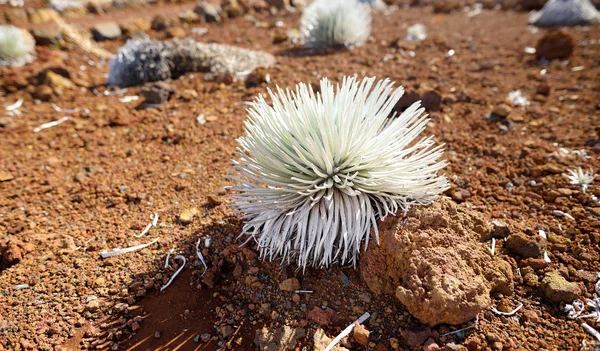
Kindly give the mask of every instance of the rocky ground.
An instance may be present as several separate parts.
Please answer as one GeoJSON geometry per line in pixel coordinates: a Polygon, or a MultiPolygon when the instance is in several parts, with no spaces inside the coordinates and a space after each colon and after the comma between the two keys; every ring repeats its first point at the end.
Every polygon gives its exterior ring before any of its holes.
{"type": "Polygon", "coordinates": [[[537,44],[549,31],[527,27],[528,13],[496,10],[435,14],[431,6],[374,13],[372,37],[366,45],[352,50],[306,50],[295,47],[285,35],[298,26],[299,12],[260,13],[211,24],[177,14],[194,8],[193,4],[157,5],[102,14],[86,14],[66,21],[78,27],[104,32],[99,47],[113,54],[133,32],[144,31],[154,38],[186,37],[265,51],[276,56],[277,63],[267,70],[257,70],[247,79],[190,73],[167,83],[144,88],[135,86],[116,94],[104,94],[109,62],[71,42],[58,39],[53,24],[23,24],[50,38],[46,46],[37,46],[37,61],[25,67],[0,69],[0,106],[9,106],[22,97],[23,105],[0,116],[0,350],[130,349],[135,350],[244,350],[323,349],[332,338],[367,311],[371,316],[338,346],[337,350],[593,350],[594,337],[579,325],[583,322],[600,331],[600,324],[592,318],[571,321],[561,307],[577,298],[592,298],[600,269],[600,188],[593,182],[585,194],[562,174],[579,166],[600,170],[600,31],[598,26],[563,29],[537,44]],[[401,110],[412,100],[422,99],[432,118],[426,131],[445,145],[446,172],[452,186],[434,210],[417,211],[401,221],[383,222],[385,246],[370,249],[357,268],[301,269],[258,260],[256,248],[237,239],[242,223],[229,207],[225,187],[232,184],[226,177],[246,115],[244,103],[275,86],[292,86],[299,82],[317,83],[322,76],[337,81],[351,74],[391,78],[408,92],[396,109],[401,110]],[[419,266],[452,268],[431,271],[428,291],[438,291],[452,313],[442,325],[432,319],[431,294],[420,294],[411,279],[423,274],[419,266]],[[405,42],[406,28],[415,23],[425,24],[429,37],[421,43],[405,42]],[[105,259],[100,253],[150,242],[161,239],[141,250],[105,259]],[[455,276],[463,294],[452,295],[440,281],[455,276]],[[530,104],[519,107],[507,96],[518,89],[530,104]],[[507,313],[522,303],[523,307],[511,317],[488,310],[490,304],[507,313]],[[138,237],[155,213],[159,221],[142,237],[138,237]],[[186,258],[184,268],[171,284],[161,291],[186,258]],[[395,262],[387,252],[400,252],[408,259],[395,262]],[[66,116],[62,124],[43,129],[35,129],[66,116]],[[195,249],[198,244],[207,265],[206,271],[195,249]],[[143,98],[153,99],[159,104],[146,106],[143,98]],[[119,32],[105,20],[117,21],[119,32]],[[165,268],[165,258],[172,248],[171,258],[165,268]],[[495,238],[494,256],[489,252],[495,238]]]}

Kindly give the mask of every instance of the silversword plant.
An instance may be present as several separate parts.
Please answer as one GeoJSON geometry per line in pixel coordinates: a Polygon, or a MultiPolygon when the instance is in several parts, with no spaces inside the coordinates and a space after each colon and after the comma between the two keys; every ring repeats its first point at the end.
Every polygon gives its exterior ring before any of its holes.
{"type": "Polygon", "coordinates": [[[350,47],[363,45],[367,40],[371,31],[371,20],[370,6],[357,0],[316,0],[304,10],[301,19],[300,30],[305,46],[310,47],[330,47],[343,46],[350,47]]]}
{"type": "Polygon", "coordinates": [[[35,41],[31,35],[26,31],[20,28],[9,25],[2,25],[0,28],[0,66],[23,66],[33,61],[35,57],[35,41]]]}
{"type": "Polygon", "coordinates": [[[554,27],[588,25],[600,22],[600,14],[589,0],[549,0],[540,11],[533,14],[530,18],[530,23],[539,27],[554,27]]]}
{"type": "Polygon", "coordinates": [[[246,134],[239,139],[238,161],[234,161],[235,168],[231,177],[237,184],[233,188],[233,204],[243,215],[246,222],[242,232],[258,243],[261,259],[281,258],[285,264],[296,260],[299,266],[304,268],[308,265],[327,267],[334,263],[356,263],[361,247],[367,248],[371,231],[378,243],[377,220],[413,205],[429,204],[442,192],[449,188],[447,178],[436,174],[447,164],[439,159],[443,152],[442,147],[436,145],[432,137],[420,137],[429,119],[417,102],[397,117],[391,112],[403,93],[403,88],[394,89],[390,79],[375,82],[375,78],[358,79],[347,77],[336,88],[325,78],[320,81],[320,93],[315,94],[309,86],[300,83],[294,91],[277,88],[276,92],[269,91],[272,106],[260,95],[249,110],[249,117],[245,124],[246,134]]]}
{"type": "Polygon", "coordinates": [[[213,75],[225,72],[234,74],[246,71],[251,71],[258,67],[269,67],[275,63],[275,58],[270,54],[264,52],[245,49],[222,44],[197,42],[190,38],[168,42],[146,38],[134,40],[130,40],[120,48],[109,64],[110,68],[107,84],[111,86],[129,86],[178,77],[190,72],[205,72],[213,75]]]}
{"type": "Polygon", "coordinates": [[[577,169],[568,170],[568,174],[563,175],[568,178],[570,182],[570,184],[577,185],[580,187],[583,193],[586,193],[588,187],[592,183],[596,176],[591,168],[589,171],[584,172],[581,167],[577,169]]]}

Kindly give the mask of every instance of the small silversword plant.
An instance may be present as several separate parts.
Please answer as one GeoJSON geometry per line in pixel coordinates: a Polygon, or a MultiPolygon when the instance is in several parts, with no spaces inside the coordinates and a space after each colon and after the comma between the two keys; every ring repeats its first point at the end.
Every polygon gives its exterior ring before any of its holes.
{"type": "Polygon", "coordinates": [[[316,0],[304,10],[301,19],[300,30],[305,46],[310,47],[330,47],[343,46],[350,47],[363,45],[367,40],[371,31],[371,20],[370,6],[357,0],[316,0]]]}
{"type": "Polygon", "coordinates": [[[391,81],[387,79],[375,83],[375,78],[366,78],[360,81],[355,78],[346,77],[336,88],[325,78],[320,81],[320,93],[314,93],[310,86],[299,84],[295,91],[278,89],[275,93],[269,90],[272,106],[260,95],[249,110],[249,117],[245,124],[246,135],[238,139],[238,161],[234,161],[235,169],[231,177],[237,183],[233,188],[233,204],[246,220],[241,236],[245,234],[256,241],[263,259],[281,258],[285,264],[295,260],[302,269],[308,265],[327,267],[334,263],[356,263],[362,245],[367,248],[371,229],[378,244],[377,220],[413,205],[429,204],[442,192],[449,188],[447,178],[436,173],[447,164],[439,159],[443,152],[441,146],[436,146],[432,137],[419,137],[429,120],[417,102],[397,117],[391,111],[404,92],[402,88],[394,89],[391,81]]]}
{"type": "Polygon", "coordinates": [[[560,27],[567,26],[569,27],[581,25],[588,25],[600,22],[600,15],[590,0],[549,0],[539,12],[532,14],[529,22],[534,25],[540,27],[560,27]]]}
{"type": "Polygon", "coordinates": [[[563,174],[570,182],[570,184],[577,185],[580,187],[583,193],[586,193],[588,187],[592,183],[596,176],[591,168],[589,171],[584,172],[580,166],[576,169],[568,170],[568,174],[563,174]]]}
{"type": "Polygon", "coordinates": [[[0,26],[0,66],[22,66],[33,61],[35,52],[35,41],[31,35],[26,31],[17,27],[9,25],[0,26]]]}

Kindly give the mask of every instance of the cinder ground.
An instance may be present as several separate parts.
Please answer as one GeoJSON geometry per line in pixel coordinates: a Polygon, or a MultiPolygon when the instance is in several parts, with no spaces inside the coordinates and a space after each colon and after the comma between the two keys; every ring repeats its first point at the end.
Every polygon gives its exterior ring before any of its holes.
{"type": "MultiPolygon", "coordinates": [[[[393,296],[372,296],[353,267],[302,271],[257,260],[254,246],[241,247],[236,239],[242,224],[227,207],[224,188],[231,183],[225,178],[246,115],[244,102],[267,90],[267,83],[248,89],[240,81],[230,85],[205,81],[202,74],[189,74],[172,82],[178,93],[158,108],[141,108],[137,102],[121,103],[118,96],[95,96],[92,87],[103,84],[109,65],[78,49],[67,53],[40,47],[38,61],[24,68],[1,69],[2,106],[23,98],[22,115],[13,118],[0,131],[0,173],[14,177],[0,183],[0,243],[4,251],[0,274],[0,350],[55,349],[208,350],[223,348],[254,351],[254,331],[264,326],[271,331],[282,325],[305,329],[308,335],[297,344],[312,349],[312,337],[319,325],[307,315],[314,307],[326,306],[336,312],[325,330],[332,337],[366,310],[373,316],[365,325],[371,332],[370,344],[365,348],[349,340],[351,349],[388,350],[396,338],[400,349],[409,349],[400,331],[419,324],[393,296]],[[48,67],[63,67],[78,86],[50,100],[63,108],[89,108],[89,115],[73,114],[73,120],[35,134],[32,129],[62,116],[47,102],[32,102],[36,74],[48,67]],[[179,266],[173,260],[168,268],[163,268],[165,257],[172,247],[187,258],[187,265],[168,289],[158,292],[179,266]],[[138,252],[102,260],[101,251],[145,243],[159,236],[161,241],[138,252]],[[303,289],[315,292],[297,297],[279,289],[280,282],[297,276],[303,289]],[[203,252],[210,268],[203,279],[194,246],[199,238],[213,241],[203,252]],[[147,225],[151,213],[159,213],[159,224],[143,238],[134,237],[147,225]],[[199,212],[187,226],[179,220],[180,212],[194,208],[199,212]],[[187,89],[197,92],[197,98],[183,99],[187,89]],[[201,125],[195,119],[203,113],[208,123],[201,125]],[[196,336],[210,333],[208,343],[196,336]]],[[[534,46],[544,32],[527,28],[527,13],[486,11],[469,19],[464,12],[433,16],[430,7],[374,14],[373,37],[365,46],[349,51],[324,51],[309,55],[284,43],[272,44],[276,34],[297,26],[299,14],[258,17],[266,25],[258,26],[242,17],[219,24],[208,24],[209,33],[201,37],[184,28],[194,38],[267,51],[277,56],[278,64],[269,70],[271,85],[292,86],[299,82],[317,83],[321,76],[338,82],[345,75],[389,77],[408,90],[423,92],[433,89],[446,98],[438,111],[431,112],[432,121],[426,130],[446,145],[447,174],[453,185],[446,195],[490,218],[513,220],[532,230],[546,228],[560,239],[549,243],[550,266],[533,271],[540,281],[546,271],[559,270],[586,289],[585,297],[593,293],[593,274],[599,271],[600,205],[589,196],[600,196],[600,188],[594,183],[585,195],[560,174],[579,165],[599,170],[600,27],[565,29],[576,41],[575,53],[568,62],[539,63],[523,49],[534,46]],[[530,98],[531,105],[513,110],[511,127],[483,118],[495,107],[504,102],[509,92],[518,89],[530,98]],[[427,27],[429,38],[416,47],[395,42],[405,36],[405,26],[420,22],[427,27]],[[543,81],[551,88],[548,96],[535,95],[543,81]],[[559,151],[587,150],[588,159],[559,151]],[[553,209],[570,213],[575,221],[554,214],[553,209]],[[274,28],[275,21],[282,21],[285,28],[274,28]]],[[[515,297],[494,296],[494,303],[525,304],[516,317],[500,317],[489,312],[482,313],[479,325],[466,333],[468,349],[539,350],[576,350],[593,339],[576,322],[567,320],[559,305],[545,299],[539,287],[530,287],[517,277],[515,297]]],[[[113,16],[119,21],[171,11],[161,6],[113,16]]],[[[520,258],[504,248],[500,240],[495,250],[517,269],[520,258]]],[[[88,16],[73,21],[86,27],[107,17],[88,16]]],[[[438,344],[465,342],[456,336],[436,338],[438,344]]],[[[433,336],[459,328],[444,325],[434,328],[433,336]]],[[[124,41],[102,43],[113,53],[124,41]]],[[[138,95],[140,89],[134,86],[125,95],[138,95]]],[[[151,37],[164,38],[165,32],[150,32],[151,37]]]]}

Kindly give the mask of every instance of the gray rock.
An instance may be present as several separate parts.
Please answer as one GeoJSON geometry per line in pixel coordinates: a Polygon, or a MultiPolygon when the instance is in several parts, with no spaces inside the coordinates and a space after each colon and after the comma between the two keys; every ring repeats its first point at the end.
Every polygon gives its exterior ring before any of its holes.
{"type": "Polygon", "coordinates": [[[529,22],[534,25],[540,27],[568,27],[582,25],[589,25],[595,23],[600,22],[600,15],[592,3],[588,0],[549,0],[540,11],[532,15],[529,22]]]}
{"type": "Polygon", "coordinates": [[[168,101],[169,97],[175,92],[175,88],[169,84],[165,82],[155,82],[144,85],[141,90],[141,94],[145,99],[146,104],[161,104],[164,102],[168,101]]]}
{"type": "Polygon", "coordinates": [[[205,22],[221,22],[221,14],[222,10],[221,6],[215,4],[211,4],[206,2],[198,3],[194,9],[194,12],[204,19],[205,22]]]}
{"type": "Polygon", "coordinates": [[[99,23],[94,26],[91,31],[93,36],[94,40],[98,41],[107,40],[112,40],[116,39],[122,35],[121,27],[115,22],[102,22],[104,23],[99,23]]]}

